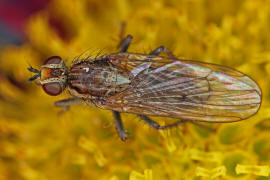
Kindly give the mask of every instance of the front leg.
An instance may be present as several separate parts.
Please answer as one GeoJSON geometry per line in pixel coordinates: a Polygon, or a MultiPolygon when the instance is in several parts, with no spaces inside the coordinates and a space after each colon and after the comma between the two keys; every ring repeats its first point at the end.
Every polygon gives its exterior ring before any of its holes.
{"type": "Polygon", "coordinates": [[[68,98],[66,99],[60,100],[55,102],[55,106],[58,107],[62,108],[62,111],[59,113],[62,113],[66,111],[70,108],[70,106],[78,104],[82,104],[83,102],[83,100],[75,98],[68,98]]]}

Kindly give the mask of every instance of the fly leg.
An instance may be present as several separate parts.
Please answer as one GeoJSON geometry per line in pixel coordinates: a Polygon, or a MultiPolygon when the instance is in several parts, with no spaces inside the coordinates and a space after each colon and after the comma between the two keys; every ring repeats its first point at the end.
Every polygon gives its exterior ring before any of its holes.
{"type": "Polygon", "coordinates": [[[167,129],[175,127],[181,124],[185,123],[185,121],[181,120],[178,121],[178,122],[171,124],[163,126],[159,125],[159,124],[148,117],[144,115],[137,115],[138,117],[150,126],[158,130],[161,129],[167,129]]]}
{"type": "Polygon", "coordinates": [[[124,141],[127,139],[127,138],[123,125],[121,118],[120,113],[116,111],[112,111],[113,113],[114,118],[116,127],[118,134],[123,142],[124,141]]]}
{"type": "Polygon", "coordinates": [[[126,23],[124,22],[121,23],[120,33],[119,35],[120,41],[117,47],[117,48],[121,48],[120,52],[126,52],[130,44],[133,37],[130,35],[128,35],[124,38],[125,31],[126,27],[126,23]]]}
{"type": "Polygon", "coordinates": [[[171,58],[176,58],[172,52],[170,50],[163,46],[159,46],[159,47],[155,49],[151,52],[150,51],[150,55],[158,55],[162,52],[164,52],[171,58]]]}
{"type": "Polygon", "coordinates": [[[201,124],[194,121],[184,120],[178,119],[180,120],[176,122],[168,125],[163,126],[159,125],[159,124],[148,117],[144,115],[136,115],[150,126],[158,130],[161,129],[169,129],[177,126],[184,123],[189,122],[200,127],[205,129],[209,131],[215,132],[216,130],[207,126],[201,124]]]}
{"type": "MultiPolygon", "coordinates": [[[[118,134],[123,142],[124,141],[128,138],[127,137],[124,128],[121,118],[121,117],[120,113],[116,111],[112,111],[114,116],[115,124],[118,134]]],[[[133,37],[131,35],[127,35],[124,39],[123,37],[125,28],[125,23],[123,23],[122,26],[120,34],[120,38],[121,40],[118,46],[116,47],[121,48],[120,52],[126,52],[130,44],[133,37]]]]}
{"type": "Polygon", "coordinates": [[[133,37],[131,35],[127,35],[124,39],[121,40],[118,46],[120,48],[121,47],[120,53],[121,52],[126,52],[130,44],[133,37]]]}
{"type": "Polygon", "coordinates": [[[60,111],[60,114],[64,113],[65,111],[69,110],[70,106],[78,104],[81,104],[83,101],[81,99],[73,98],[70,98],[61,100],[55,102],[55,106],[58,107],[62,108],[62,111],[60,111]]]}

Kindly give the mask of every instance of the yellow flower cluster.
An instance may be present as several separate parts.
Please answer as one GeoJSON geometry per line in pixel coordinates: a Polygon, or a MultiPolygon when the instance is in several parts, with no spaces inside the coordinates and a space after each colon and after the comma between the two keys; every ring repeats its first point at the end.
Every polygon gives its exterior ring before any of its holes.
{"type": "MultiPolygon", "coordinates": [[[[180,0],[75,0],[52,0],[47,8],[35,14],[30,18],[26,30],[28,40],[21,46],[10,46],[3,48],[0,55],[0,180],[21,179],[33,180],[40,179],[69,179],[130,180],[227,179],[270,179],[270,110],[269,106],[270,82],[270,0],[180,0]],[[167,131],[156,131],[146,125],[133,115],[127,114],[123,115],[124,124],[130,138],[124,144],[117,136],[110,111],[102,110],[87,105],[75,106],[63,114],[59,115],[60,110],[53,106],[54,101],[68,97],[68,92],[56,98],[47,96],[39,86],[26,82],[32,74],[26,70],[30,63],[34,67],[38,67],[50,56],[59,55],[69,63],[83,52],[95,54],[116,52],[123,21],[126,25],[124,29],[126,34],[132,34],[134,38],[128,52],[146,53],[163,44],[180,58],[199,60],[224,65],[238,69],[256,80],[263,90],[263,104],[258,114],[247,120],[235,123],[223,124],[205,124],[217,130],[213,132],[189,123],[167,131]]],[[[154,118],[159,121],[168,121],[163,118],[154,118]]]]}

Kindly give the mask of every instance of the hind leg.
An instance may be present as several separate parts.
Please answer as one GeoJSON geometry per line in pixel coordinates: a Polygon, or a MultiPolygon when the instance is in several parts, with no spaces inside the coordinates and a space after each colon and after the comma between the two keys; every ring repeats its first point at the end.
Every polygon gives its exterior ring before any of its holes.
{"type": "Polygon", "coordinates": [[[161,129],[169,129],[177,126],[181,124],[185,123],[185,121],[180,120],[172,124],[161,126],[163,125],[160,125],[156,122],[151,119],[147,116],[143,115],[137,115],[138,117],[150,126],[158,130],[161,129]]]}
{"type": "Polygon", "coordinates": [[[155,49],[151,52],[150,51],[150,55],[158,55],[162,52],[164,52],[171,58],[176,58],[172,52],[170,50],[163,46],[159,46],[159,47],[155,49]]]}
{"type": "Polygon", "coordinates": [[[163,129],[168,129],[179,126],[180,125],[184,123],[187,123],[188,122],[198,126],[205,129],[209,131],[215,132],[215,129],[209,127],[196,122],[195,121],[183,120],[180,119],[180,120],[174,123],[163,126],[159,125],[159,124],[148,117],[144,115],[137,115],[138,117],[150,126],[158,130],[160,129],[165,130],[163,129]]]}

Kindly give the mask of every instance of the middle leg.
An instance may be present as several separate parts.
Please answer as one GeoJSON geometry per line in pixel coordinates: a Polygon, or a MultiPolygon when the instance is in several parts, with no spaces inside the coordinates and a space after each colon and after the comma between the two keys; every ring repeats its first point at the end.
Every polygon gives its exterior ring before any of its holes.
{"type": "Polygon", "coordinates": [[[126,52],[130,44],[133,37],[131,35],[127,35],[125,38],[120,41],[119,46],[120,47],[121,47],[120,53],[121,52],[126,52]]]}
{"type": "Polygon", "coordinates": [[[120,113],[116,111],[112,111],[113,113],[114,118],[115,122],[115,125],[118,133],[122,141],[125,141],[127,138],[123,125],[121,118],[120,113]]]}

